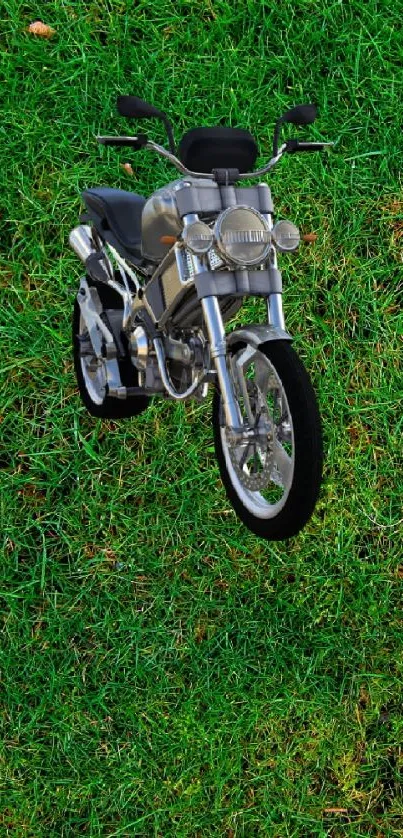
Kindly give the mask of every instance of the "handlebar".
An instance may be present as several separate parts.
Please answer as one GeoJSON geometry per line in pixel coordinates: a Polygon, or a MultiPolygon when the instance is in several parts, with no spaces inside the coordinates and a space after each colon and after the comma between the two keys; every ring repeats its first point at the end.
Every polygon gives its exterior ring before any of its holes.
{"type": "Polygon", "coordinates": [[[130,147],[135,150],[139,150],[147,146],[148,138],[146,134],[141,134],[136,137],[122,136],[117,137],[109,136],[96,136],[97,142],[103,145],[108,146],[130,147]]]}
{"type": "MultiPolygon", "coordinates": [[[[99,143],[106,146],[130,147],[134,150],[139,150],[145,148],[156,152],[167,159],[181,172],[186,175],[198,178],[209,179],[214,179],[214,173],[200,173],[189,170],[184,165],[174,154],[158,144],[148,139],[147,135],[141,134],[135,137],[125,136],[120,137],[98,136],[96,138],[99,143]]],[[[239,174],[239,180],[252,178],[265,174],[271,170],[285,153],[295,153],[301,151],[319,151],[328,146],[332,146],[334,143],[316,143],[300,142],[297,140],[289,140],[281,146],[277,153],[263,168],[250,172],[239,174]]]]}

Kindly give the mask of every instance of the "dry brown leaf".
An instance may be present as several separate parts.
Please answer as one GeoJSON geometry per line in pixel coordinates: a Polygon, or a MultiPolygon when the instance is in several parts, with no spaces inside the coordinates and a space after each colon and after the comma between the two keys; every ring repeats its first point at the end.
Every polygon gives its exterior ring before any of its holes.
{"type": "Polygon", "coordinates": [[[40,620],[36,622],[32,628],[31,635],[32,633],[32,637],[36,637],[40,632],[45,624],[44,621],[40,620]]]}
{"type": "Polygon", "coordinates": [[[49,25],[45,24],[41,21],[37,20],[30,24],[27,31],[32,34],[45,38],[51,38],[55,34],[55,30],[51,27],[49,25]]]}
{"type": "Polygon", "coordinates": [[[207,627],[202,624],[198,624],[200,625],[196,626],[194,634],[195,640],[198,643],[202,642],[207,636],[207,627]]]}
{"type": "Polygon", "coordinates": [[[129,175],[134,176],[135,173],[130,163],[122,163],[121,165],[122,167],[129,175]]]}
{"type": "Polygon", "coordinates": [[[308,243],[312,243],[316,242],[318,237],[316,233],[306,233],[308,234],[303,234],[302,239],[304,242],[308,243]]]}
{"type": "Polygon", "coordinates": [[[226,590],[230,587],[229,586],[228,582],[221,578],[217,578],[214,583],[216,587],[220,588],[222,590],[226,590]]]}

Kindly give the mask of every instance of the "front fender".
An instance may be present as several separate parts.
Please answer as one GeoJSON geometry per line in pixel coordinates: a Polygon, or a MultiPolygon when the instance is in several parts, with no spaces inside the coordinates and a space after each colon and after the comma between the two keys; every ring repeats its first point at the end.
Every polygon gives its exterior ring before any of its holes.
{"type": "Polygon", "coordinates": [[[268,324],[251,324],[253,325],[243,327],[228,334],[226,338],[227,346],[242,342],[246,342],[253,346],[256,350],[259,345],[268,341],[279,340],[283,340],[292,341],[293,339],[288,332],[278,327],[272,326],[268,324]]]}

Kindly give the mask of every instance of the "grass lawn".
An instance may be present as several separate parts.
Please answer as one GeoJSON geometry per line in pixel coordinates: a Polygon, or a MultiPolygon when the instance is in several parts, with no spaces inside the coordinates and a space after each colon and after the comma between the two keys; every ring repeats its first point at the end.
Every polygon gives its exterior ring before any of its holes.
{"type": "MultiPolygon", "coordinates": [[[[402,1],[282,0],[174,0],[49,0],[35,3],[4,0],[0,8],[0,289],[0,439],[1,533],[0,836],[14,838],[151,836],[310,838],[403,836],[403,655],[402,420],[403,82],[402,1]],[[210,401],[200,405],[155,402],[140,419],[116,423],[93,420],[79,403],[71,361],[70,319],[81,266],[66,242],[80,212],[79,190],[102,183],[147,194],[177,176],[173,168],[150,154],[99,148],[93,135],[137,130],[114,112],[117,93],[138,93],[173,116],[177,139],[190,127],[228,123],[251,130],[259,141],[262,164],[269,154],[274,121],[283,111],[300,102],[317,101],[321,117],[299,137],[336,141],[333,153],[285,158],[269,179],[278,213],[319,238],[282,261],[286,321],[315,384],[323,417],[326,461],[324,483],[316,513],[302,534],[288,543],[266,544],[250,534],[236,518],[225,497],[213,455],[210,401]],[[38,17],[56,30],[49,41],[27,33],[27,26],[38,17]],[[121,166],[130,159],[136,174],[131,178],[121,166]]],[[[261,303],[249,302],[236,322],[262,319],[261,303]]],[[[159,123],[145,122],[141,127],[161,143],[165,136],[159,123]]]]}

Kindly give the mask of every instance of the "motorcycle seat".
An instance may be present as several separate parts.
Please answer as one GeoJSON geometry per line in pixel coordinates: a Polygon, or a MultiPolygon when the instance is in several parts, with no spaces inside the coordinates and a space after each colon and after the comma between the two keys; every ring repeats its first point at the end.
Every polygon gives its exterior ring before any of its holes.
{"type": "Polygon", "coordinates": [[[82,197],[89,211],[94,212],[104,231],[109,229],[126,250],[137,255],[141,254],[141,225],[142,211],[147,199],[135,193],[107,187],[96,187],[83,191],[82,197]]]}

